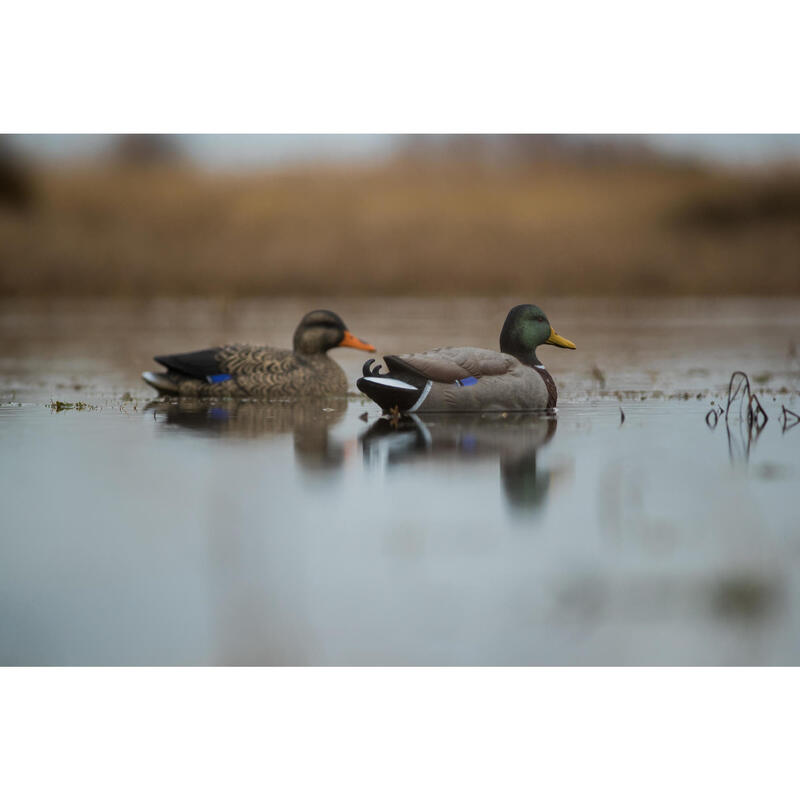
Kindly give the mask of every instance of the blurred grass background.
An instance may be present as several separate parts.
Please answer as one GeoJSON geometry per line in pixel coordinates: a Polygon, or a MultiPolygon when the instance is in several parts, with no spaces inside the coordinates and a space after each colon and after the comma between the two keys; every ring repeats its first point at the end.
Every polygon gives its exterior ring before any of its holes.
{"type": "Polygon", "coordinates": [[[235,171],[208,170],[184,157],[173,137],[120,136],[109,153],[93,159],[40,161],[20,154],[9,139],[0,140],[0,293],[5,296],[320,295],[519,294],[542,295],[771,295],[800,293],[800,170],[795,162],[741,168],[657,154],[635,138],[532,136],[399,137],[382,158],[333,163],[320,161],[235,171]]]}

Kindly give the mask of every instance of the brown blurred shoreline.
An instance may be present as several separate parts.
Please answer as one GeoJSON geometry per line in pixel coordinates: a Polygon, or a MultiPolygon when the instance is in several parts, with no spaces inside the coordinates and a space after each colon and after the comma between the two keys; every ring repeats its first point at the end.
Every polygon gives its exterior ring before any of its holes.
{"type": "Polygon", "coordinates": [[[5,297],[104,296],[135,297],[179,296],[322,295],[586,295],[591,296],[800,295],[800,170],[737,171],[648,159],[594,164],[548,162],[518,165],[489,165],[456,160],[437,162],[400,157],[386,163],[339,166],[306,166],[267,172],[225,174],[204,172],[179,163],[142,165],[104,164],[39,168],[31,171],[31,201],[22,209],[0,207],[0,295],[5,297]]]}

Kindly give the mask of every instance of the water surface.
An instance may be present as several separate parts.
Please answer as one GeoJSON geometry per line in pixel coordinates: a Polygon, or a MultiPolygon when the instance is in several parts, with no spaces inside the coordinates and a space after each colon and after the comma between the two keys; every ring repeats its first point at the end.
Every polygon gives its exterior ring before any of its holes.
{"type": "MultiPolygon", "coordinates": [[[[162,402],[138,378],[154,353],[175,352],[237,340],[287,345],[303,312],[324,305],[340,312],[353,332],[388,353],[459,343],[495,348],[506,310],[519,300],[340,300],[4,302],[0,307],[0,503],[0,664],[800,664],[800,520],[796,497],[800,466],[800,427],[782,432],[781,406],[800,411],[800,302],[794,300],[614,301],[538,298],[557,330],[577,343],[577,352],[545,348],[539,352],[560,386],[559,414],[381,419],[377,407],[359,396],[296,404],[162,402]],[[729,376],[734,369],[746,370],[770,420],[757,437],[739,423],[708,428],[705,415],[724,401],[729,376]]],[[[342,350],[334,353],[354,385],[364,354],[342,350]]]]}

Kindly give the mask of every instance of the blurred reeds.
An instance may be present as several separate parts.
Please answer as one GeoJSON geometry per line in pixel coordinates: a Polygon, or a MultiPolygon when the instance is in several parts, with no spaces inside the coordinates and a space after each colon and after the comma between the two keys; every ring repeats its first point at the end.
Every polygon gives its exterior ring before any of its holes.
{"type": "Polygon", "coordinates": [[[124,162],[40,169],[31,172],[31,186],[20,190],[16,173],[14,195],[26,197],[21,207],[0,203],[0,292],[4,295],[91,295],[406,294],[649,295],[800,294],[800,172],[734,172],[647,158],[601,162],[558,160],[516,164],[492,164],[466,159],[430,160],[402,154],[388,163],[339,166],[309,166],[246,174],[206,173],[179,162],[124,162]]]}

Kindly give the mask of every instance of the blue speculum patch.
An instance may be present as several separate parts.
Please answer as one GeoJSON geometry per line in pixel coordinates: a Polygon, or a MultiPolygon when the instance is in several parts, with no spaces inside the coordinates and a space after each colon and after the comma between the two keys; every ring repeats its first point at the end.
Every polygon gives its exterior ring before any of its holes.
{"type": "Polygon", "coordinates": [[[478,380],[477,378],[471,376],[464,379],[458,380],[457,379],[456,383],[461,386],[470,386],[476,384],[478,380]]]}
{"type": "Polygon", "coordinates": [[[226,381],[230,379],[232,375],[224,373],[219,373],[221,374],[210,375],[206,377],[207,382],[212,384],[226,381]]]}

